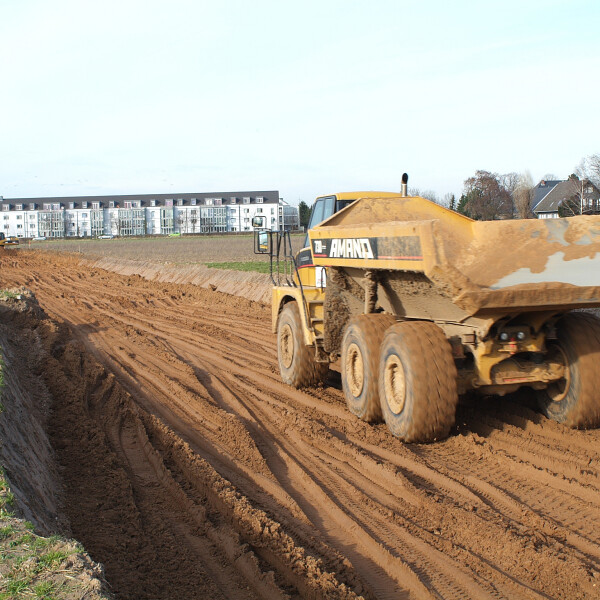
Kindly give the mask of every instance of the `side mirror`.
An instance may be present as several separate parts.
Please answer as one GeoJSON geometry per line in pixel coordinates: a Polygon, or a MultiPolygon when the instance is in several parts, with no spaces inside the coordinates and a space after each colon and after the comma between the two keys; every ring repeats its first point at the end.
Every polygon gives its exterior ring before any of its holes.
{"type": "Polygon", "coordinates": [[[254,235],[254,254],[271,254],[271,248],[272,240],[270,231],[262,230],[255,230],[254,235]]]}
{"type": "Polygon", "coordinates": [[[252,218],[252,224],[253,228],[265,228],[265,224],[266,218],[265,216],[256,216],[252,218]]]}

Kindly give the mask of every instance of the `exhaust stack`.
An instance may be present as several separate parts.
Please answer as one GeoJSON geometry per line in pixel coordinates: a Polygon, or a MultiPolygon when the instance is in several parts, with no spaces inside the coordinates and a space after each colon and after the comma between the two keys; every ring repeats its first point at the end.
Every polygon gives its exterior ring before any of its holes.
{"type": "Polygon", "coordinates": [[[407,173],[403,173],[402,177],[401,194],[402,197],[407,197],[407,191],[408,175],[407,173]]]}

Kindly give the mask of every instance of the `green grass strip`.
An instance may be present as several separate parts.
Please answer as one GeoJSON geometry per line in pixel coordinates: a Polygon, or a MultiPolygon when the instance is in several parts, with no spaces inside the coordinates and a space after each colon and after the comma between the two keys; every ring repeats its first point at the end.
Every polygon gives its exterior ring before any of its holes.
{"type": "Polygon", "coordinates": [[[248,272],[270,273],[270,267],[269,262],[261,261],[249,261],[247,262],[217,262],[205,263],[207,267],[211,268],[229,270],[248,272]]]}

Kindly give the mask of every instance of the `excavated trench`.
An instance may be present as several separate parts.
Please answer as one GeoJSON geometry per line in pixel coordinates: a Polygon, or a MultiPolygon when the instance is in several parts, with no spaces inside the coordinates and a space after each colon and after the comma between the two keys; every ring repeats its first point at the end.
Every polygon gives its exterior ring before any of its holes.
{"type": "Polygon", "coordinates": [[[449,440],[429,445],[406,445],[391,437],[384,425],[363,424],[347,412],[336,372],[321,389],[295,390],[280,383],[268,306],[196,287],[121,275],[80,263],[77,258],[21,252],[0,258],[0,288],[30,289],[36,297],[7,301],[0,309],[0,340],[8,358],[7,373],[16,395],[35,389],[35,397],[45,406],[44,435],[31,436],[31,444],[12,456],[10,475],[20,493],[31,498],[25,506],[43,524],[71,532],[105,568],[106,578],[117,598],[526,598],[590,598],[600,596],[600,431],[571,431],[534,413],[525,395],[462,407],[449,440]],[[36,473],[26,465],[40,462],[46,465],[36,473]]]}

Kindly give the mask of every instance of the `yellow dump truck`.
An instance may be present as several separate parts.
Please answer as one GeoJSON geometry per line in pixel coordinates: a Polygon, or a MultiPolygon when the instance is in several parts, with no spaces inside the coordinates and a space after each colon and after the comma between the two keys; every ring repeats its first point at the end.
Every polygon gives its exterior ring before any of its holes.
{"type": "Polygon", "coordinates": [[[391,432],[404,441],[430,441],[446,437],[453,424],[459,396],[473,390],[484,395],[504,395],[526,385],[536,390],[539,407],[548,417],[574,427],[592,427],[600,425],[600,319],[584,309],[600,307],[600,216],[586,216],[558,219],[480,222],[472,220],[422,198],[393,193],[361,192],[319,197],[314,205],[305,247],[294,255],[288,234],[265,231],[256,220],[255,252],[270,254],[274,284],[272,302],[273,329],[277,334],[279,368],[284,382],[296,387],[311,386],[325,380],[331,363],[341,358],[341,379],[349,410],[365,421],[385,420],[391,432]]]}

